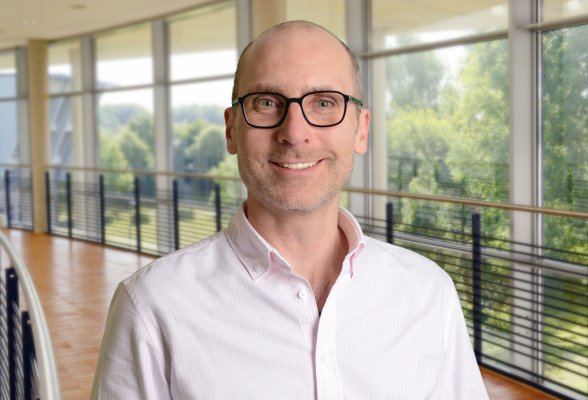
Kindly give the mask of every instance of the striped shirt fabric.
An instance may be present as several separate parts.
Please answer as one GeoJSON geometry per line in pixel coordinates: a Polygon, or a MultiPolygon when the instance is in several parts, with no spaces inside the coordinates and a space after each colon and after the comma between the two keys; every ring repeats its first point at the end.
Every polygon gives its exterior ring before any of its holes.
{"type": "Polygon", "coordinates": [[[236,213],[228,228],[212,237],[154,261],[121,283],[116,290],[109,312],[92,391],[92,399],[365,399],[414,399],[480,400],[488,398],[474,356],[456,290],[449,276],[433,262],[413,252],[363,235],[359,224],[349,212],[340,208],[338,224],[348,239],[349,251],[320,315],[309,282],[292,272],[287,261],[252,228],[242,209],[236,213]]]}

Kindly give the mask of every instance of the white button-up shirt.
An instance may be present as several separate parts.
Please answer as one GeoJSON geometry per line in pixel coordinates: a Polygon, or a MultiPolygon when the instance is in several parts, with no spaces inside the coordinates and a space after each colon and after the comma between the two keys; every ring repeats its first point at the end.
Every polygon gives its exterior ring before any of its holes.
{"type": "Polygon", "coordinates": [[[236,214],[227,230],[155,261],[121,283],[111,304],[93,388],[93,399],[385,399],[488,399],[474,356],[456,291],[448,275],[433,262],[410,251],[364,236],[358,223],[349,212],[340,208],[338,225],[347,237],[349,249],[340,274],[332,288],[320,316],[311,287],[305,279],[293,273],[287,261],[252,228],[242,210],[236,214]]]}

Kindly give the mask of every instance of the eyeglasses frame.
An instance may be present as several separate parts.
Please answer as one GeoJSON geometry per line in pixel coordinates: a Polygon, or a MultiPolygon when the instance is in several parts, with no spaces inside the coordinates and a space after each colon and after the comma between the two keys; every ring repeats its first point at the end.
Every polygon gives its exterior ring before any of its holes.
{"type": "Polygon", "coordinates": [[[275,128],[281,125],[287,116],[290,104],[297,103],[300,107],[304,118],[308,124],[315,127],[324,128],[332,127],[341,124],[346,115],[347,109],[347,105],[349,101],[361,107],[363,106],[363,102],[361,100],[354,97],[335,90],[322,90],[318,91],[314,91],[307,93],[302,96],[297,98],[295,97],[289,98],[279,93],[271,92],[253,92],[236,98],[232,100],[232,106],[241,105],[242,113],[244,118],[248,125],[255,128],[262,129],[270,129],[275,128]],[[307,96],[319,93],[336,93],[343,96],[345,105],[342,117],[337,123],[326,125],[318,125],[310,122],[304,111],[302,104],[303,99],[307,96]],[[263,95],[261,94],[276,95],[281,97],[286,100],[284,113],[281,119],[276,124],[269,126],[261,126],[252,124],[248,119],[243,106],[244,100],[248,97],[254,95],[263,95]]]}

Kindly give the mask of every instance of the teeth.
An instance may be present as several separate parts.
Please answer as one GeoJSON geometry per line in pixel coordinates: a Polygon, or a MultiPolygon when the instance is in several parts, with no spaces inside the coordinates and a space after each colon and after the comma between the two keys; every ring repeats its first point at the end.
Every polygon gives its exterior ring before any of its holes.
{"type": "Polygon", "coordinates": [[[298,163],[294,164],[286,163],[280,163],[279,165],[282,167],[292,169],[303,169],[311,167],[317,164],[317,162],[309,162],[305,163],[298,163]]]}

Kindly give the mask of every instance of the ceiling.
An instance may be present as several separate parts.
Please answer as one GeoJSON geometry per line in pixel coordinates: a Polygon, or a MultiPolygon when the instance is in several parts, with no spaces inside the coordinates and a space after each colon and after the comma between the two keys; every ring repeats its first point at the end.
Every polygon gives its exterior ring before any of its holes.
{"type": "Polygon", "coordinates": [[[210,2],[210,0],[0,0],[0,50],[25,45],[30,39],[42,39],[47,40],[58,39],[97,31],[172,13],[210,2]]]}
{"type": "MultiPolygon", "coordinates": [[[[0,50],[25,45],[31,39],[53,40],[95,32],[171,14],[190,9],[203,4],[215,2],[213,0],[0,0],[0,50]]],[[[463,23],[467,28],[472,26],[472,16],[477,16],[474,23],[481,28],[486,24],[492,31],[507,20],[499,15],[500,21],[497,22],[488,10],[493,11],[500,7],[507,9],[508,0],[372,0],[374,9],[378,11],[373,17],[373,27],[375,31],[380,29],[390,34],[396,34],[423,26],[431,28],[437,24],[443,24],[445,29],[449,26],[457,30],[463,23]]],[[[283,0],[287,6],[288,19],[309,19],[329,27],[337,34],[344,38],[344,26],[337,23],[345,20],[340,14],[344,9],[344,0],[283,0]]],[[[551,18],[567,17],[566,10],[570,12],[588,12],[588,0],[544,0],[544,12],[551,18]]],[[[217,26],[200,26],[202,37],[212,41],[219,41],[217,26]]],[[[278,0],[254,0],[262,13],[264,3],[278,0]]]]}

